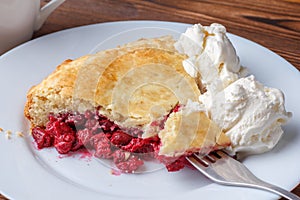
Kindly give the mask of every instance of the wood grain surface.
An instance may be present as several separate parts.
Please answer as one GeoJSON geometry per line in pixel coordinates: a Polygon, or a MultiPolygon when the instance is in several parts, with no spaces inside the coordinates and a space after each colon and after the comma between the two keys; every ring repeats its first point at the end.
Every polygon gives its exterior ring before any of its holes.
{"type": "MultiPolygon", "coordinates": [[[[224,1],[218,0],[196,0],[192,1],[184,0],[111,0],[66,0],[48,19],[42,28],[34,34],[33,38],[69,28],[98,23],[105,22],[127,20],[158,20],[189,23],[200,23],[204,25],[208,25],[214,22],[220,23],[226,26],[228,32],[244,37],[260,44],[266,47],[280,55],[287,60],[300,71],[300,0],[249,0],[245,1],[235,0],[228,0],[224,1]]],[[[300,183],[292,192],[300,196],[300,183]]],[[[50,0],[42,0],[43,5],[50,0]]],[[[0,195],[0,200],[7,199],[0,195]]]]}

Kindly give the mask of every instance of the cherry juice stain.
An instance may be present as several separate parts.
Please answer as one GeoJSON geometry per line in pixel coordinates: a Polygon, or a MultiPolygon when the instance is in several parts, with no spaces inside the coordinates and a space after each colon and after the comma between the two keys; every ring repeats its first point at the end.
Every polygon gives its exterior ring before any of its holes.
{"type": "Polygon", "coordinates": [[[88,162],[90,162],[91,161],[93,156],[91,152],[88,150],[84,148],[85,149],[80,149],[75,152],[70,152],[66,154],[61,154],[57,156],[59,159],[68,158],[66,157],[78,158],[80,160],[84,160],[88,162]]]}

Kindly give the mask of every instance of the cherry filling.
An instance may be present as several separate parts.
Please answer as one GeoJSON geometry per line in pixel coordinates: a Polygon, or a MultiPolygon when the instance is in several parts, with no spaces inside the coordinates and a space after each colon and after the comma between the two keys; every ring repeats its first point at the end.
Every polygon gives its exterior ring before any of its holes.
{"type": "MultiPolygon", "coordinates": [[[[32,135],[39,149],[47,147],[55,147],[60,154],[66,154],[71,151],[75,151],[82,148],[93,150],[95,157],[105,159],[111,159],[119,170],[122,172],[130,173],[136,170],[144,164],[144,160],[155,158],[164,164],[165,164],[168,171],[177,171],[183,168],[186,164],[184,157],[176,158],[169,158],[164,156],[158,155],[160,144],[160,139],[156,136],[144,139],[140,136],[144,133],[136,128],[128,129],[123,129],[103,115],[99,114],[98,110],[93,111],[87,111],[83,114],[77,113],[66,113],[55,115],[49,115],[49,120],[45,127],[35,127],[32,131],[32,135]]],[[[162,121],[158,122],[161,129],[163,129],[164,123],[169,115],[169,113],[162,121]]],[[[177,106],[170,112],[178,112],[178,106],[177,106]]]]}

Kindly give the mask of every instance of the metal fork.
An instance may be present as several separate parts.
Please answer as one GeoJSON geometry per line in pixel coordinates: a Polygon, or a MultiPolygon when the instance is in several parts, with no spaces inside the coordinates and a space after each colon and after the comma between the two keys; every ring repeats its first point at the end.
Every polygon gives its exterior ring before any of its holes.
{"type": "Polygon", "coordinates": [[[247,167],[240,162],[231,157],[222,151],[215,151],[205,156],[201,156],[196,154],[186,157],[187,160],[197,169],[214,182],[225,185],[238,186],[247,187],[265,190],[276,194],[291,200],[300,200],[300,198],[294,194],[288,191],[276,186],[263,181],[258,178],[251,173],[247,167]]]}

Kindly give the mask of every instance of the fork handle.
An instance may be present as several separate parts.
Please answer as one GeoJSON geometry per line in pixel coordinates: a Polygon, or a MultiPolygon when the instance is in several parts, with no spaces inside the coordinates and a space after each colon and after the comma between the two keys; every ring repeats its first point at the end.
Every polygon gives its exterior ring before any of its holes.
{"type": "Polygon", "coordinates": [[[300,197],[284,189],[274,185],[267,183],[263,181],[260,182],[259,186],[257,182],[254,186],[254,184],[250,184],[247,186],[250,186],[254,188],[266,190],[272,192],[281,196],[287,199],[292,200],[300,200],[300,197]]]}

